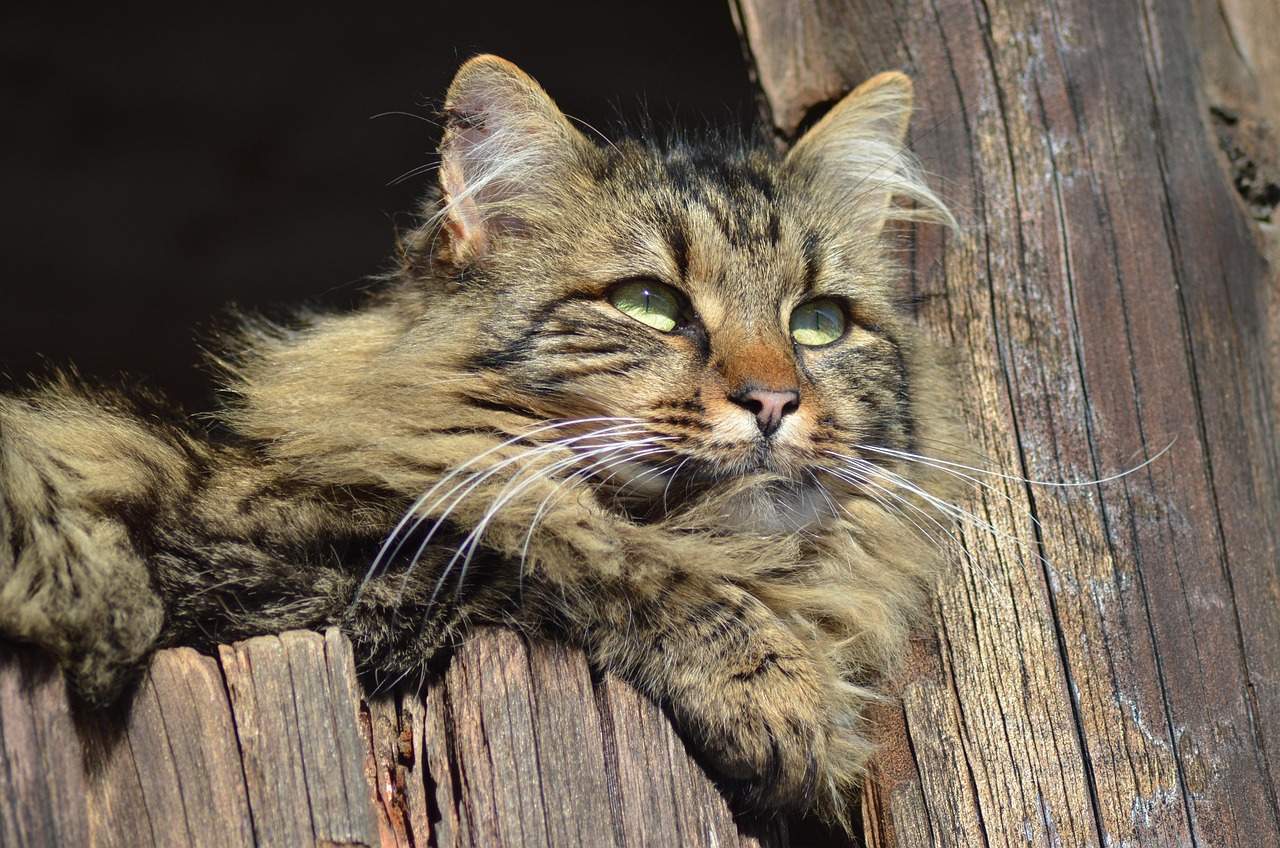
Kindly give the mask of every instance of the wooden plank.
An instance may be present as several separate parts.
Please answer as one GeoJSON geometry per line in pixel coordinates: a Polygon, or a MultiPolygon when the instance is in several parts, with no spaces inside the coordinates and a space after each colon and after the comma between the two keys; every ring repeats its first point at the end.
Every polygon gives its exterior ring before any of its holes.
{"type": "Polygon", "coordinates": [[[592,714],[574,707],[582,703],[581,691],[564,693],[564,681],[585,677],[585,664],[577,657],[578,668],[563,667],[574,660],[567,655],[538,657],[539,670],[523,641],[515,634],[491,632],[462,646],[446,674],[447,706],[461,797],[459,816],[475,845],[616,845],[607,814],[609,806],[599,728],[591,726],[592,714]],[[551,716],[547,709],[560,711],[560,717],[551,716]]]}
{"type": "MultiPolygon", "coordinates": [[[[903,682],[901,719],[884,722],[887,747],[866,819],[870,845],[1034,844],[1227,845],[1280,844],[1276,795],[1280,621],[1279,561],[1280,481],[1276,434],[1280,327],[1276,279],[1264,256],[1268,242],[1235,194],[1205,114],[1191,3],[971,2],[837,4],[858,19],[890,19],[829,40],[811,27],[800,40],[775,37],[796,27],[752,28],[750,7],[786,8],[743,0],[737,6],[751,56],[783,55],[756,65],[822,73],[834,50],[845,49],[840,73],[824,83],[793,83],[784,76],[764,86],[771,100],[792,98],[891,66],[906,67],[917,82],[916,148],[966,225],[956,236],[921,230],[912,261],[922,320],[959,350],[961,407],[983,456],[1002,472],[1047,481],[1097,479],[1150,459],[1176,438],[1169,452],[1131,476],[1105,485],[1061,489],[995,478],[966,505],[996,532],[960,529],[965,558],[940,586],[935,637],[921,645],[903,682]]],[[[1239,18],[1238,4],[1202,4],[1197,18],[1239,18]]],[[[800,115],[808,106],[773,103],[772,116],[800,115]]],[[[1257,38],[1239,41],[1257,55],[1257,38]]]]}
{"type": "Polygon", "coordinates": [[[298,631],[221,647],[218,661],[187,649],[161,651],[133,697],[115,709],[86,712],[73,722],[62,678],[39,657],[22,650],[0,658],[0,779],[6,801],[0,807],[5,845],[198,846],[281,845],[495,846],[580,845],[784,846],[790,843],[785,824],[740,817],[686,749],[660,708],[613,677],[596,684],[580,651],[498,630],[480,631],[459,650],[447,670],[420,693],[381,694],[362,702],[348,640],[332,629],[325,635],[298,631]]]}
{"type": "Polygon", "coordinates": [[[437,845],[581,845],[585,846],[718,845],[786,845],[785,826],[736,818],[721,791],[694,761],[659,708],[613,677],[595,685],[580,650],[543,642],[528,643],[517,634],[499,630],[477,632],[458,652],[440,683],[431,685],[423,702],[423,775],[434,787],[437,845]]]}
{"type": "Polygon", "coordinates": [[[359,694],[349,642],[335,630],[327,634],[289,633],[224,647],[221,658],[234,694],[230,698],[218,661],[186,648],[160,651],[133,695],[110,710],[85,710],[73,719],[62,677],[37,655],[20,649],[0,656],[0,772],[4,845],[197,846],[303,845],[380,845],[365,767],[371,760],[357,724],[359,694]]]}
{"type": "Polygon", "coordinates": [[[616,778],[616,813],[624,845],[739,845],[743,848],[791,844],[785,821],[763,822],[733,815],[720,792],[692,758],[663,713],[656,705],[616,678],[605,677],[598,696],[609,744],[607,750],[616,778]]]}
{"type": "MultiPolygon", "coordinates": [[[[452,746],[446,714],[446,697],[442,686],[431,686],[421,700],[405,698],[404,714],[410,727],[420,730],[416,738],[421,740],[421,748],[415,747],[416,763],[421,763],[419,773],[422,777],[422,792],[433,815],[433,834],[438,848],[450,848],[472,844],[464,831],[456,800],[460,791],[453,769],[451,750],[452,746]]],[[[409,783],[411,793],[416,790],[416,780],[409,783]]]]}
{"type": "Polygon", "coordinates": [[[104,845],[135,845],[248,846],[254,843],[240,752],[217,662],[190,649],[176,649],[158,654],[127,708],[85,718],[95,730],[85,736],[100,771],[91,772],[89,803],[95,842],[104,845]]]}
{"type": "MultiPolygon", "coordinates": [[[[1262,337],[1254,341],[1266,354],[1258,365],[1271,368],[1269,384],[1274,389],[1250,400],[1271,406],[1255,413],[1271,422],[1270,436],[1275,439],[1276,422],[1280,422],[1280,391],[1274,391],[1280,366],[1280,238],[1275,208],[1280,199],[1280,50],[1267,34],[1280,29],[1280,6],[1270,0],[1196,0],[1192,4],[1195,20],[1194,34],[1201,49],[1202,85],[1232,179],[1248,186],[1243,198],[1252,215],[1265,215],[1254,230],[1269,263],[1269,284],[1257,291],[1259,321],[1248,328],[1262,337]],[[1216,115],[1230,115],[1234,124],[1219,124],[1216,115]]],[[[1280,728],[1280,646],[1275,635],[1280,626],[1280,568],[1232,569],[1231,574],[1250,691],[1261,728],[1280,728]]],[[[1273,734],[1267,741],[1268,760],[1274,772],[1277,740],[1273,734]]],[[[1265,474],[1272,479],[1280,475],[1271,467],[1265,474]]]]}
{"type": "Polygon", "coordinates": [[[379,831],[364,767],[367,755],[358,725],[359,706],[354,689],[354,668],[345,639],[334,632],[323,637],[315,633],[293,632],[259,638],[220,648],[220,657],[229,692],[243,759],[255,836],[259,843],[290,845],[374,845],[379,843],[379,831]]]}
{"type": "Polygon", "coordinates": [[[219,648],[219,657],[228,685],[244,762],[248,793],[257,837],[261,841],[269,837],[283,844],[307,845],[313,838],[310,817],[310,807],[296,718],[282,706],[293,702],[283,644],[272,636],[219,648]]]}
{"type": "Polygon", "coordinates": [[[374,789],[374,800],[381,845],[398,848],[412,848],[418,836],[426,837],[430,823],[430,814],[426,804],[425,785],[420,776],[416,782],[418,791],[410,790],[410,774],[420,761],[421,740],[415,737],[411,716],[402,716],[399,697],[383,694],[370,698],[362,707],[361,734],[370,753],[369,766],[373,773],[367,774],[374,789]]]}
{"type": "Polygon", "coordinates": [[[81,800],[88,794],[63,678],[48,660],[31,650],[0,644],[0,846],[51,846],[88,844],[90,828],[88,812],[81,800]]]}

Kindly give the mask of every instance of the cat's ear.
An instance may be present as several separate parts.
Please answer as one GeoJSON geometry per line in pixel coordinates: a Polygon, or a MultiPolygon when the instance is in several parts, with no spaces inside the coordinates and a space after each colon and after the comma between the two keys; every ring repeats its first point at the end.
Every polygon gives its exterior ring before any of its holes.
{"type": "Polygon", "coordinates": [[[786,158],[787,168],[803,173],[830,202],[856,216],[859,228],[879,231],[887,220],[904,218],[932,220],[955,224],[949,212],[925,182],[915,158],[906,148],[906,138],[914,100],[913,85],[907,76],[897,71],[878,74],[851,91],[796,142],[786,158]],[[910,206],[895,205],[894,199],[910,201],[910,206]]]}
{"type": "Polygon", "coordinates": [[[451,85],[445,101],[445,129],[441,145],[440,179],[444,202],[441,213],[455,261],[464,262],[484,258],[494,236],[524,230],[539,198],[545,198],[557,181],[595,148],[569,121],[540,86],[512,63],[493,55],[481,55],[462,64],[451,85]]]}

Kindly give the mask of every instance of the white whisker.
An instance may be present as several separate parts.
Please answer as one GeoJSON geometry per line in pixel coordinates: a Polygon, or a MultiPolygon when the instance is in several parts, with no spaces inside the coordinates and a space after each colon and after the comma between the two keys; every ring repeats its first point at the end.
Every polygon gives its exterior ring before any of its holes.
{"type": "MultiPolygon", "coordinates": [[[[1154,463],[1173,447],[1177,440],[1175,436],[1163,449],[1143,462],[1129,469],[1098,479],[1078,481],[1051,481],[1037,480],[917,454],[872,445],[858,444],[857,449],[911,461],[919,462],[941,470],[956,469],[1037,486],[1067,488],[1090,487],[1112,482],[1130,475],[1154,463]]],[[[976,478],[956,473],[960,477],[977,482],[976,478]]]]}
{"type": "Polygon", "coordinates": [[[664,513],[668,512],[670,508],[668,498],[671,486],[678,477],[680,472],[688,462],[692,460],[692,456],[686,456],[671,472],[662,493],[661,499],[664,513]]]}
{"type": "MultiPolygon", "coordinates": [[[[631,461],[647,456],[664,452],[663,448],[650,448],[615,459],[599,460],[584,468],[580,469],[569,475],[561,481],[562,486],[550,492],[543,498],[530,522],[521,547],[519,585],[523,587],[523,580],[527,565],[529,551],[535,531],[547,509],[551,504],[570,493],[572,489],[589,478],[597,465],[606,462],[606,467],[631,461]]],[[[622,450],[632,445],[626,443],[617,446],[616,450],[622,450]]],[[[599,483],[597,487],[597,491],[603,483],[599,483]]]]}
{"type": "Polygon", "coordinates": [[[1038,560],[1045,561],[1042,554],[1034,550],[1035,544],[1002,531],[973,513],[947,501],[930,494],[904,477],[881,467],[863,461],[862,471],[894,485],[928,503],[940,512],[963,525],[970,526],[995,537],[1003,539],[1031,552],[1038,560]]]}
{"type": "MultiPolygon", "coordinates": [[[[413,524],[414,530],[427,520],[434,518],[434,522],[422,540],[407,567],[401,586],[407,585],[414,568],[450,514],[478,489],[510,466],[524,464],[517,473],[517,478],[531,467],[531,463],[543,456],[559,452],[578,442],[633,428],[640,425],[618,425],[578,436],[567,437],[534,447],[514,456],[509,457],[457,483],[447,492],[436,498],[413,524]],[[437,508],[442,510],[436,515],[437,508]]],[[[437,484],[433,491],[441,485],[437,484]]]]}
{"type": "MultiPolygon", "coordinates": [[[[375,556],[352,602],[352,606],[359,602],[368,583],[400,553],[408,536],[405,530],[411,526],[410,533],[422,524],[432,510],[423,511],[442,488],[490,456],[521,442],[545,433],[572,427],[601,423],[624,422],[614,427],[635,427],[640,425],[638,419],[611,417],[595,417],[552,422],[512,436],[480,453],[448,472],[429,489],[416,499],[391,531],[375,556]]],[[[527,458],[528,451],[504,461],[501,465],[527,458]]],[[[447,498],[459,490],[456,486],[443,496],[447,498]]],[[[531,450],[537,451],[547,447],[540,444],[531,450]]],[[[420,548],[414,559],[420,557],[424,548],[420,548]]],[[[547,444],[554,450],[557,440],[547,444]]],[[[456,500],[449,511],[461,502],[456,500]]],[[[601,433],[615,428],[604,428],[601,433]]]]}
{"type": "Polygon", "coordinates": [[[950,540],[958,544],[959,540],[949,526],[923,508],[900,495],[892,489],[860,475],[856,476],[832,469],[826,469],[829,473],[862,489],[864,494],[883,508],[895,515],[902,521],[909,524],[938,547],[942,547],[945,543],[904,511],[903,507],[908,508],[919,514],[921,518],[932,524],[950,540]],[[867,491],[862,487],[869,487],[874,491],[867,491]]]}
{"type": "MultiPolygon", "coordinates": [[[[531,486],[542,480],[559,480],[552,476],[563,469],[577,464],[584,459],[600,454],[615,455],[619,448],[613,444],[593,448],[585,452],[560,459],[546,467],[524,467],[504,485],[478,522],[459,546],[450,560],[442,571],[429,603],[433,602],[439,590],[454,567],[461,560],[459,587],[465,578],[465,572],[479,547],[481,538],[499,512],[531,486]]],[[[667,439],[661,436],[652,436],[636,440],[628,444],[639,445],[667,439]]]]}
{"type": "Polygon", "coordinates": [[[931,524],[948,539],[955,543],[959,541],[951,527],[920,506],[901,496],[892,489],[870,479],[862,479],[859,483],[872,489],[866,494],[887,510],[899,517],[899,519],[910,525],[940,548],[946,543],[904,510],[909,509],[931,524]]]}

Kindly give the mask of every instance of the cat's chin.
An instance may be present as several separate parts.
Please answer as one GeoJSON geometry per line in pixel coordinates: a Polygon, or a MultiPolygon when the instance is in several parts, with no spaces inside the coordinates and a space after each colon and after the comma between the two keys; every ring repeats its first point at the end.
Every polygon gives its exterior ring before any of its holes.
{"type": "Polygon", "coordinates": [[[633,518],[645,522],[673,519],[680,524],[691,523],[728,533],[789,534],[815,529],[834,517],[833,499],[818,483],[793,480],[770,468],[757,468],[753,471],[729,473],[719,469],[698,469],[691,463],[682,466],[683,473],[675,478],[654,468],[634,468],[610,481],[600,480],[601,484],[615,483],[611,500],[633,518]],[[619,479],[627,481],[622,485],[616,485],[619,479]]]}
{"type": "Polygon", "coordinates": [[[816,484],[781,482],[773,482],[742,489],[724,503],[726,530],[764,534],[789,534],[814,529],[833,517],[831,500],[816,484]]]}

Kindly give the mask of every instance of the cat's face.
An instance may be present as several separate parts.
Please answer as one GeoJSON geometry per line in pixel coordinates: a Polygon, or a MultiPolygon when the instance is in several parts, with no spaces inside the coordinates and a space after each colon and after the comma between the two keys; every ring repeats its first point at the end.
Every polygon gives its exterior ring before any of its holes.
{"type": "MultiPolygon", "coordinates": [[[[793,485],[798,492],[847,480],[845,457],[857,456],[860,444],[913,451],[914,416],[910,327],[895,304],[895,270],[887,260],[881,234],[889,206],[884,183],[902,162],[862,165],[863,173],[833,179],[824,169],[856,103],[844,102],[785,158],[758,149],[651,149],[632,142],[600,149],[576,134],[543,95],[530,99],[529,81],[512,68],[498,68],[468,89],[465,68],[451,95],[451,114],[466,116],[445,140],[444,187],[454,212],[446,221],[446,261],[457,262],[466,281],[457,297],[474,297],[480,318],[479,351],[470,362],[489,390],[547,420],[584,419],[630,450],[600,462],[597,477],[644,499],[671,494],[673,481],[682,486],[745,477],[793,485]],[[532,159],[537,179],[508,177],[501,156],[532,159]],[[523,150],[531,125],[547,137],[523,150]]],[[[855,127],[880,136],[880,154],[900,152],[902,118],[873,113],[855,127]]]]}
{"type": "Polygon", "coordinates": [[[762,156],[702,169],[679,153],[669,157],[628,148],[610,155],[626,160],[624,166],[607,171],[576,206],[571,239],[543,238],[538,262],[507,270],[521,281],[499,294],[502,316],[509,321],[478,361],[481,367],[503,373],[530,406],[551,417],[635,417],[668,439],[662,447],[687,461],[685,472],[720,477],[767,470],[798,480],[828,452],[865,440],[904,449],[911,416],[901,321],[888,299],[880,246],[831,231],[821,217],[807,213],[813,199],[781,167],[762,156]]]}

